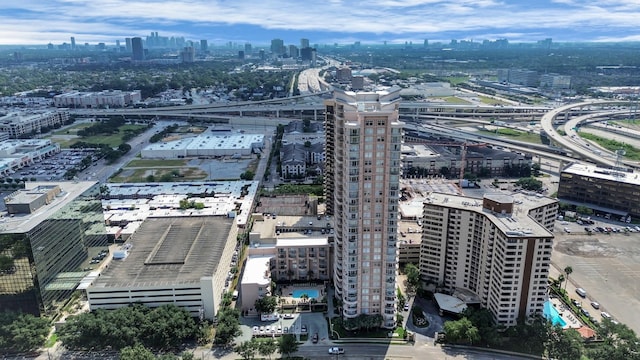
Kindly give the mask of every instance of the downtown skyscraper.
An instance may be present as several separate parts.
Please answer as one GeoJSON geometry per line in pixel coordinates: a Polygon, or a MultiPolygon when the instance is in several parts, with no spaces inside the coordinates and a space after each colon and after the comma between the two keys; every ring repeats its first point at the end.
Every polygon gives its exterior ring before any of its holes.
{"type": "Polygon", "coordinates": [[[354,318],[361,314],[381,315],[383,319],[381,326],[391,328],[395,326],[396,302],[396,278],[398,267],[397,232],[402,124],[399,120],[400,89],[392,89],[388,91],[358,92],[335,90],[333,99],[325,101],[326,160],[325,175],[325,195],[328,215],[334,216],[335,237],[334,252],[334,276],[335,294],[342,302],[342,314],[344,318],[354,318]]]}

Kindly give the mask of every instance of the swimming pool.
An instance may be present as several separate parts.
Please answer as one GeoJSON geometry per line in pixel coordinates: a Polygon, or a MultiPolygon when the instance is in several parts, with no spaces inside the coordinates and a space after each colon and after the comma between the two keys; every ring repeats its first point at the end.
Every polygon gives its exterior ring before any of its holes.
{"type": "Polygon", "coordinates": [[[566,323],[559,314],[557,310],[549,300],[547,300],[544,304],[543,310],[543,314],[547,319],[551,321],[554,326],[556,325],[560,325],[561,327],[565,327],[566,323]]]}
{"type": "Polygon", "coordinates": [[[303,294],[307,294],[310,300],[312,298],[318,299],[319,295],[319,291],[316,289],[294,289],[291,296],[294,298],[301,298],[303,294]]]}

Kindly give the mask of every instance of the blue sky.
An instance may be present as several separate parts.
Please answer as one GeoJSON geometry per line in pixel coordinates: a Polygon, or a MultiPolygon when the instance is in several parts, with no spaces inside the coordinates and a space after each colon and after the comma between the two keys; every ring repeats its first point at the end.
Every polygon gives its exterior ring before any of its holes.
{"type": "Polygon", "coordinates": [[[68,42],[73,35],[78,43],[114,43],[127,37],[147,35],[156,30],[163,36],[182,36],[189,40],[207,39],[212,44],[223,44],[229,41],[240,43],[266,44],[273,38],[281,38],[288,44],[298,44],[300,38],[309,38],[312,44],[343,43],[403,43],[408,40],[419,44],[425,39],[448,42],[452,39],[480,41],[506,38],[511,42],[533,42],[549,37],[558,42],[589,41],[640,41],[640,0],[376,0],[362,1],[340,0],[118,0],[0,0],[0,45],[20,44],[33,45],[68,42]]]}

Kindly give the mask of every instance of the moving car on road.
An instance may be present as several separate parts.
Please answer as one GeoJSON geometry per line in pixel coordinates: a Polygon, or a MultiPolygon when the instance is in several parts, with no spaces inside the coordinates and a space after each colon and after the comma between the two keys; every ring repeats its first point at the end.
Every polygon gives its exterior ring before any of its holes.
{"type": "Polygon", "coordinates": [[[328,351],[329,354],[344,354],[344,349],[340,347],[330,347],[328,351]]]}

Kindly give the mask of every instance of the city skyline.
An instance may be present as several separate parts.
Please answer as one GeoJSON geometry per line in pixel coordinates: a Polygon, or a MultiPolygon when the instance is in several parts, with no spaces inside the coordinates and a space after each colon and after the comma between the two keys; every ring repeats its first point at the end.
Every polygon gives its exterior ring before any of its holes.
{"type": "Polygon", "coordinates": [[[300,38],[308,38],[314,44],[351,43],[358,41],[372,44],[434,41],[447,42],[453,39],[474,41],[493,40],[505,38],[512,42],[533,42],[547,38],[560,42],[623,41],[640,41],[640,32],[635,23],[640,14],[640,4],[632,0],[583,1],[565,0],[544,0],[533,3],[520,0],[460,0],[455,2],[436,0],[373,0],[366,3],[335,0],[328,2],[312,1],[303,3],[290,0],[273,1],[258,3],[244,0],[231,2],[198,0],[182,1],[159,0],[152,3],[144,0],[130,1],[87,2],[76,0],[34,0],[17,4],[0,4],[0,45],[43,45],[49,43],[69,43],[72,36],[80,43],[103,43],[112,44],[127,37],[145,36],[156,30],[165,36],[180,36],[192,40],[207,39],[213,45],[230,42],[267,44],[272,38],[281,38],[287,43],[297,43],[300,38]]]}

